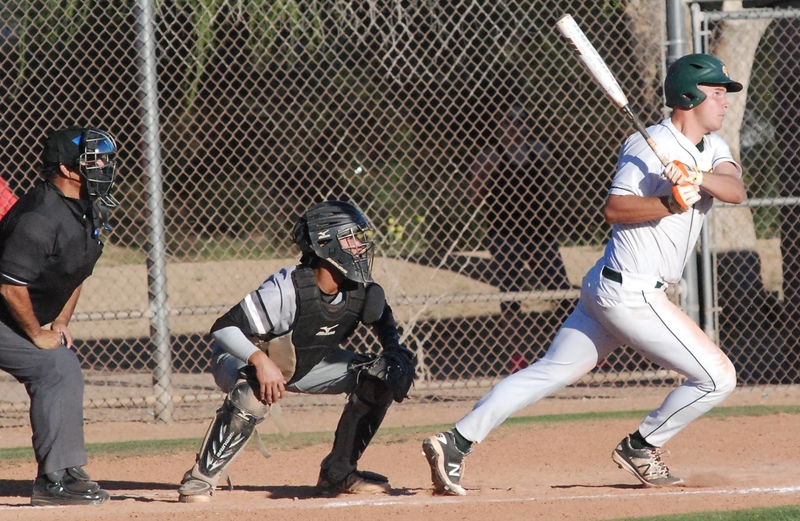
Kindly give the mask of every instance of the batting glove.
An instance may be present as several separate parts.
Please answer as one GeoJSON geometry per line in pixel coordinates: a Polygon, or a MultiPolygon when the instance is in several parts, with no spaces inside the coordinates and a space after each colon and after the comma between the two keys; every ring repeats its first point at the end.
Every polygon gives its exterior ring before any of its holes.
{"type": "Polygon", "coordinates": [[[696,186],[700,186],[703,181],[703,172],[696,167],[687,165],[677,160],[674,160],[668,165],[664,169],[663,175],[675,185],[685,181],[689,182],[696,186]]]}
{"type": "Polygon", "coordinates": [[[701,199],[699,191],[699,187],[687,181],[680,184],[674,185],[671,193],[668,199],[668,207],[671,213],[678,214],[688,211],[695,203],[701,199]]]}

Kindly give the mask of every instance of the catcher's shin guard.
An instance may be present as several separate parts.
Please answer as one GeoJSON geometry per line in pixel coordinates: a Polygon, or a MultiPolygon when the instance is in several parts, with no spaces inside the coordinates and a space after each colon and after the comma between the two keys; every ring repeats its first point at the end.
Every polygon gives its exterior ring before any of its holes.
{"type": "Polygon", "coordinates": [[[243,380],[238,382],[229,393],[206,434],[195,465],[184,477],[179,493],[181,500],[191,502],[194,496],[209,496],[217,484],[223,472],[241,451],[253,433],[257,424],[263,421],[269,411],[268,407],[256,399],[254,392],[248,383],[243,380]],[[203,483],[209,486],[204,488],[203,483]]]}
{"type": "Polygon", "coordinates": [[[321,478],[334,485],[342,482],[350,475],[356,471],[358,461],[379,427],[392,401],[392,393],[382,382],[372,379],[364,379],[350,396],[344,409],[336,430],[334,443],[331,452],[323,461],[321,465],[321,478]]]}

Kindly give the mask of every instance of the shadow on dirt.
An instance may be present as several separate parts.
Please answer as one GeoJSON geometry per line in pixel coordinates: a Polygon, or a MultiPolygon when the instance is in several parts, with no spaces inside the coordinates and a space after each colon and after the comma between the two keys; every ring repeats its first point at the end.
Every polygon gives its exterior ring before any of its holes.
{"type": "Polygon", "coordinates": [[[632,489],[641,489],[643,490],[647,488],[640,484],[603,484],[599,485],[581,484],[575,484],[571,485],[554,485],[550,487],[553,489],[562,489],[585,488],[593,489],[596,488],[610,488],[623,490],[632,489]]]}
{"type": "MultiPolygon", "coordinates": [[[[100,483],[101,487],[112,492],[112,500],[119,492],[130,491],[153,490],[166,490],[170,491],[177,490],[177,485],[169,483],[141,482],[124,481],[102,480],[100,483]]],[[[30,497],[32,491],[33,479],[18,480],[0,480],[0,498],[7,497],[30,497]]]]}

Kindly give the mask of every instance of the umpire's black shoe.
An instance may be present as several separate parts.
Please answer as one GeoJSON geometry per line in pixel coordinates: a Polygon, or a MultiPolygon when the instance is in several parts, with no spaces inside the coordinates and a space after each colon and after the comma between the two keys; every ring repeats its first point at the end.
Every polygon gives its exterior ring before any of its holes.
{"type": "Polygon", "coordinates": [[[97,483],[91,480],[88,474],[81,467],[73,467],[39,476],[34,482],[31,504],[35,506],[68,505],[97,505],[109,499],[110,495],[106,490],[101,489],[97,483]]]}

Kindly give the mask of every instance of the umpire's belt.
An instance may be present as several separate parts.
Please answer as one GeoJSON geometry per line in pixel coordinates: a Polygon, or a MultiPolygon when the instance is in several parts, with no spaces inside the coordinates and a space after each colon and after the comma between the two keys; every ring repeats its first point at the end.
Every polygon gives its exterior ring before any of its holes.
{"type": "MultiPolygon", "coordinates": [[[[607,279],[617,283],[622,284],[623,282],[623,275],[619,272],[605,266],[602,269],[602,275],[607,279]]],[[[654,289],[661,289],[665,284],[660,281],[656,281],[654,285],[654,289]]]]}

